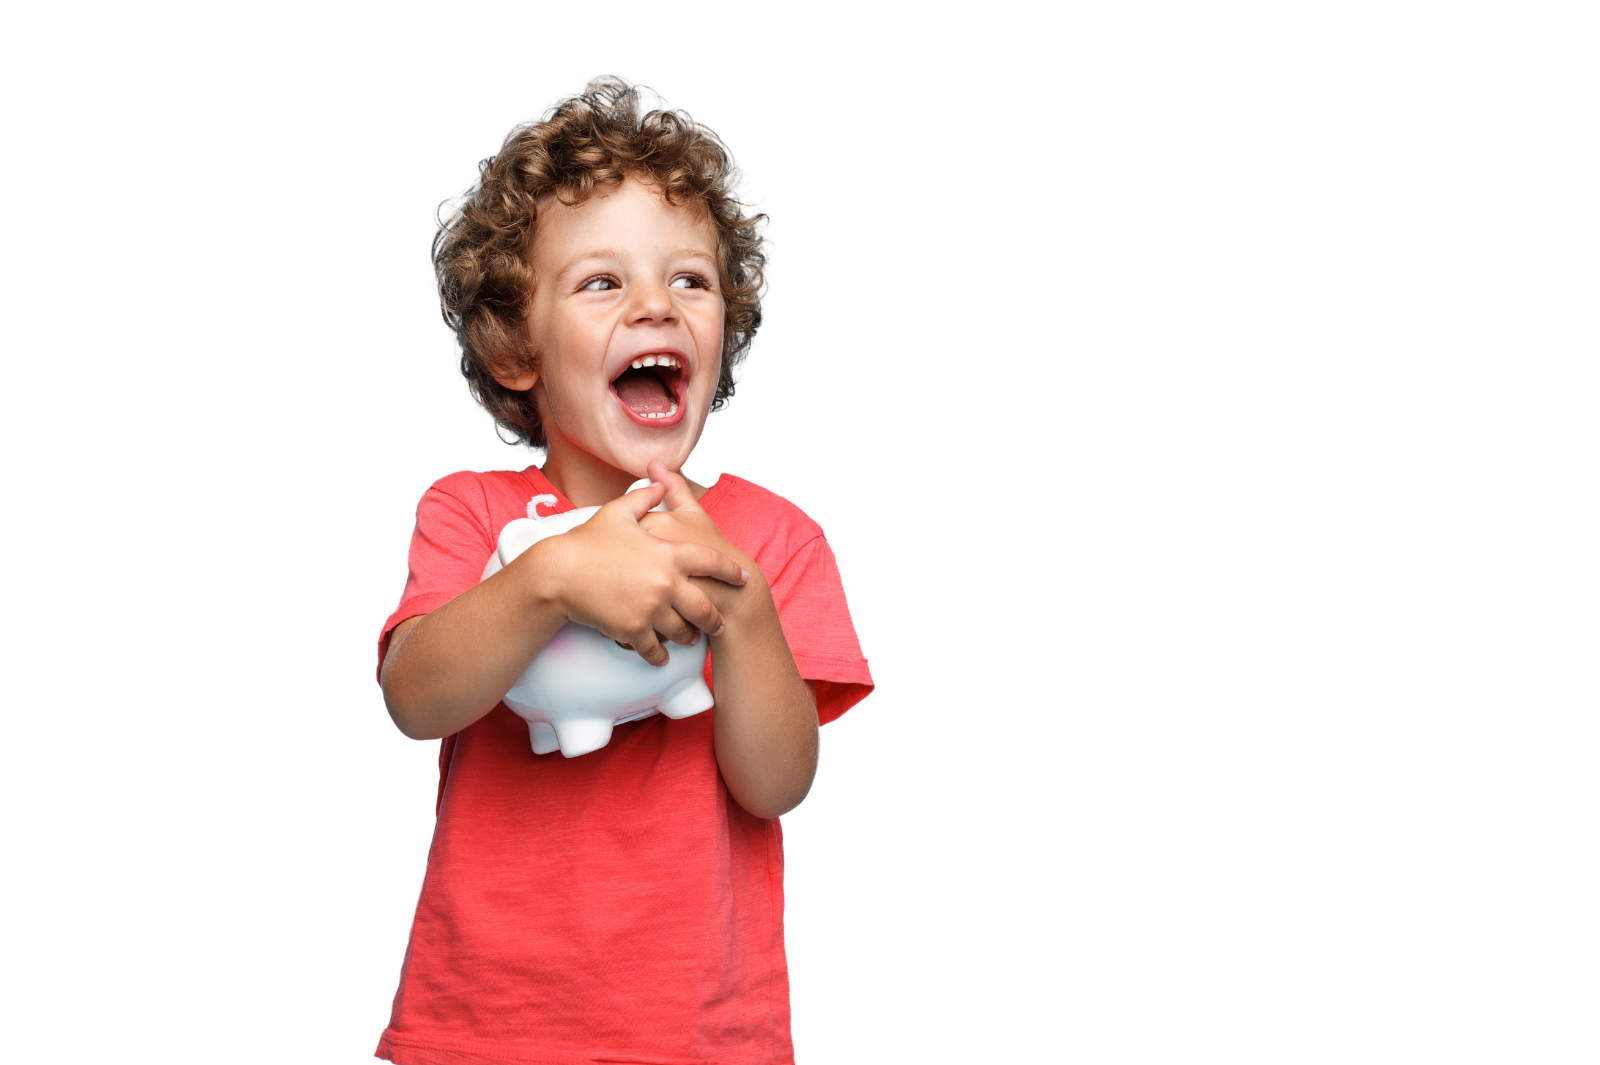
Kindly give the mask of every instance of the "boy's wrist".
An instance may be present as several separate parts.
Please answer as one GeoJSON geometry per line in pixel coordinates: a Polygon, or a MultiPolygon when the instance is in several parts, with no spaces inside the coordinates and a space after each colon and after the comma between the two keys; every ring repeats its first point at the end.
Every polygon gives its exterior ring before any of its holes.
{"type": "Polygon", "coordinates": [[[518,582],[524,609],[533,613],[557,611],[566,616],[569,612],[565,599],[563,575],[566,567],[560,536],[547,538],[531,546],[517,561],[524,561],[523,579],[518,582]]]}
{"type": "Polygon", "coordinates": [[[749,577],[746,584],[729,592],[718,605],[728,632],[737,632],[747,629],[753,625],[760,626],[776,619],[776,610],[770,587],[761,573],[751,561],[745,567],[749,577]]]}

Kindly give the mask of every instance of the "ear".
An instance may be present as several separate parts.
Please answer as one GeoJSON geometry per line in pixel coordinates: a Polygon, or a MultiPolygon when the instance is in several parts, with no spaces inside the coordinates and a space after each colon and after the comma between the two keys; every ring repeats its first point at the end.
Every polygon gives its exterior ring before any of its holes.
{"type": "Polygon", "coordinates": [[[533,388],[539,378],[539,372],[528,368],[507,365],[503,367],[497,367],[491,371],[493,377],[503,387],[513,391],[527,391],[533,388]]]}

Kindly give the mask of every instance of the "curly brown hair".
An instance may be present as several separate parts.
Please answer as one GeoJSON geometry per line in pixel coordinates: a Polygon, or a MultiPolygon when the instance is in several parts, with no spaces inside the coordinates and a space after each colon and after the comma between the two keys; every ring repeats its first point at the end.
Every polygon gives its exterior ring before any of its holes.
{"type": "Polygon", "coordinates": [[[516,441],[543,448],[548,444],[531,392],[509,390],[494,379],[495,369],[538,366],[527,340],[526,311],[535,280],[527,258],[534,237],[538,201],[552,195],[565,205],[581,204],[597,191],[633,178],[658,188],[670,204],[702,204],[716,231],[725,314],[720,375],[711,409],[720,409],[734,393],[733,367],[745,357],[762,319],[760,303],[766,258],[757,226],[767,220],[764,214],[749,215],[732,193],[738,174],[728,149],[715,134],[682,111],[654,110],[641,114],[640,90],[620,78],[604,77],[591,81],[582,93],[562,100],[540,120],[515,127],[496,155],[480,163],[480,179],[439,227],[432,249],[443,318],[456,334],[461,350],[460,368],[474,397],[516,441]]]}

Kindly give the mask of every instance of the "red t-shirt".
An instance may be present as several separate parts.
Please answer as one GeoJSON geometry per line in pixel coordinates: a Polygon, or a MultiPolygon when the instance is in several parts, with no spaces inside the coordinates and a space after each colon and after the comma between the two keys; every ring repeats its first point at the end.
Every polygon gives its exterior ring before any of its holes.
{"type": "MultiPolygon", "coordinates": [[[[575,758],[532,754],[527,725],[503,705],[442,743],[436,831],[392,1014],[376,1054],[402,1065],[591,1065],[596,1062],[744,1065],[791,1062],[788,986],[782,927],[782,849],[779,822],[752,817],[729,796],[714,759],[711,711],[678,722],[659,715],[618,727],[606,748],[575,758]]],[[[854,632],[834,559],[820,528],[793,504],[750,483],[725,474],[699,501],[725,537],[754,560],[769,581],[784,632],[802,676],[815,682],[820,721],[833,720],[869,693],[873,683],[854,632]]],[[[525,516],[532,495],[555,494],[558,513],[573,507],[534,466],[520,472],[458,473],[438,481],[419,502],[406,591],[379,639],[380,666],[392,628],[405,618],[432,611],[476,583],[505,523],[525,516]]]]}

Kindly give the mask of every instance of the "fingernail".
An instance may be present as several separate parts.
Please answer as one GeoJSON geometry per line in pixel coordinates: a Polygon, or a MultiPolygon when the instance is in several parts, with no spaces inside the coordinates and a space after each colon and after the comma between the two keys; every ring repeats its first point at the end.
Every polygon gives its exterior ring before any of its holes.
{"type": "Polygon", "coordinates": [[[708,634],[710,637],[720,637],[725,631],[725,623],[720,625],[718,629],[708,634]]]}
{"type": "Polygon", "coordinates": [[[742,568],[741,573],[742,583],[748,582],[749,576],[748,571],[742,568]]]}

